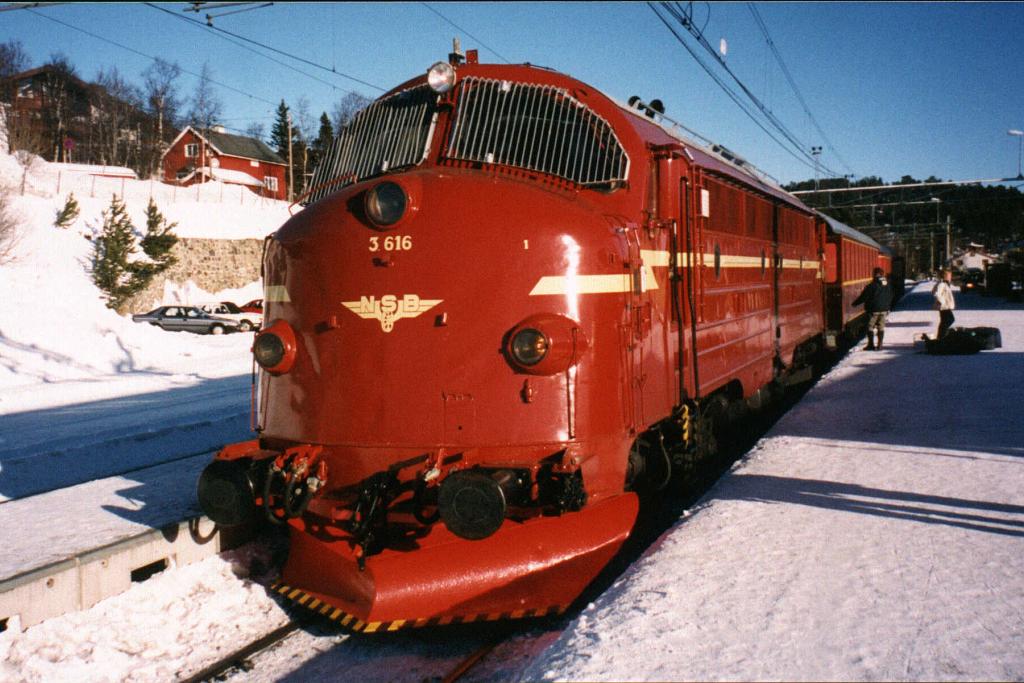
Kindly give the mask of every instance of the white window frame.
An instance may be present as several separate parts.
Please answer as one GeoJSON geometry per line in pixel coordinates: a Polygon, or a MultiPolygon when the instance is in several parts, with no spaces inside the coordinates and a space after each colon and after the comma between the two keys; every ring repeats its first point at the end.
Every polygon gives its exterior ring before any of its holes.
{"type": "Polygon", "coordinates": [[[198,158],[199,154],[199,143],[186,143],[185,146],[185,158],[198,158]]]}
{"type": "Polygon", "coordinates": [[[264,176],[264,184],[267,189],[274,192],[278,191],[278,179],[273,176],[264,176]]]}

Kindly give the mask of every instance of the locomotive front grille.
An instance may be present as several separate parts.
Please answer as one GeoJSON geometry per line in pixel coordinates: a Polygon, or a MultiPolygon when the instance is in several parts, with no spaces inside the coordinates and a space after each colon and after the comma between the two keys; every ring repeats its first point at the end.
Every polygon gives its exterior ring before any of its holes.
{"type": "Polygon", "coordinates": [[[351,122],[340,131],[324,159],[315,170],[310,186],[314,189],[302,203],[307,204],[313,203],[354,182],[392,169],[418,165],[426,158],[435,124],[437,95],[425,85],[405,90],[375,102],[355,115],[351,122]]]}
{"type": "Polygon", "coordinates": [[[456,89],[456,117],[444,155],[451,159],[489,164],[502,164],[540,172],[563,178],[583,186],[613,186],[626,182],[629,160],[609,123],[562,88],[512,82],[501,80],[470,77],[461,80],[456,89]]]}

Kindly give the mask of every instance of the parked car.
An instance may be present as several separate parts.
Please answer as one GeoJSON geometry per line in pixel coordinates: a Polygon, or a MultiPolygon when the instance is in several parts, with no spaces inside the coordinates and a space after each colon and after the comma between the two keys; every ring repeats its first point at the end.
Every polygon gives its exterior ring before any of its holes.
{"type": "Polygon", "coordinates": [[[262,309],[256,313],[245,311],[234,303],[225,301],[227,302],[218,302],[198,304],[199,308],[212,315],[237,321],[239,325],[238,330],[245,332],[259,328],[262,324],[262,309]]]}
{"type": "Polygon", "coordinates": [[[262,315],[263,309],[263,299],[254,299],[239,307],[242,311],[247,312],[258,313],[262,315]]]}
{"type": "Polygon", "coordinates": [[[213,315],[194,306],[163,306],[144,314],[136,314],[132,316],[133,321],[149,323],[169,331],[187,331],[203,334],[207,333],[218,335],[228,331],[234,331],[240,329],[240,323],[235,320],[213,315]]]}

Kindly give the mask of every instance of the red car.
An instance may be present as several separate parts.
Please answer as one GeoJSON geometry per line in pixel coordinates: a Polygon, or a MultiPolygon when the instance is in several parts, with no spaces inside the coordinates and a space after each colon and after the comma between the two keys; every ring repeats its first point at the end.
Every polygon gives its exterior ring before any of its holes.
{"type": "Polygon", "coordinates": [[[241,311],[262,314],[263,310],[263,299],[255,299],[239,307],[241,311]]]}

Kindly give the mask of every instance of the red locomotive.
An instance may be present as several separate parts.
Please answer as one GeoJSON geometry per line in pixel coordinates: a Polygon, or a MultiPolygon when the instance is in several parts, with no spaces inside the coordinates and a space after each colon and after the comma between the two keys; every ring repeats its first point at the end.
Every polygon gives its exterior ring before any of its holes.
{"type": "Polygon", "coordinates": [[[380,97],[341,132],[314,178],[307,205],[268,239],[264,256],[265,324],[253,346],[260,367],[257,440],[226,447],[203,474],[198,491],[203,508],[218,524],[242,524],[260,510],[290,526],[290,550],[278,591],[359,631],[540,615],[564,610],[609,561],[630,533],[638,511],[637,489],[662,484],[672,467],[687,467],[713,441],[713,430],[741,405],[756,406],[786,382],[804,378],[826,339],[826,221],[725,149],[702,146],[678,135],[647,105],[627,106],[564,74],[528,65],[486,65],[445,61],[380,97]]]}

